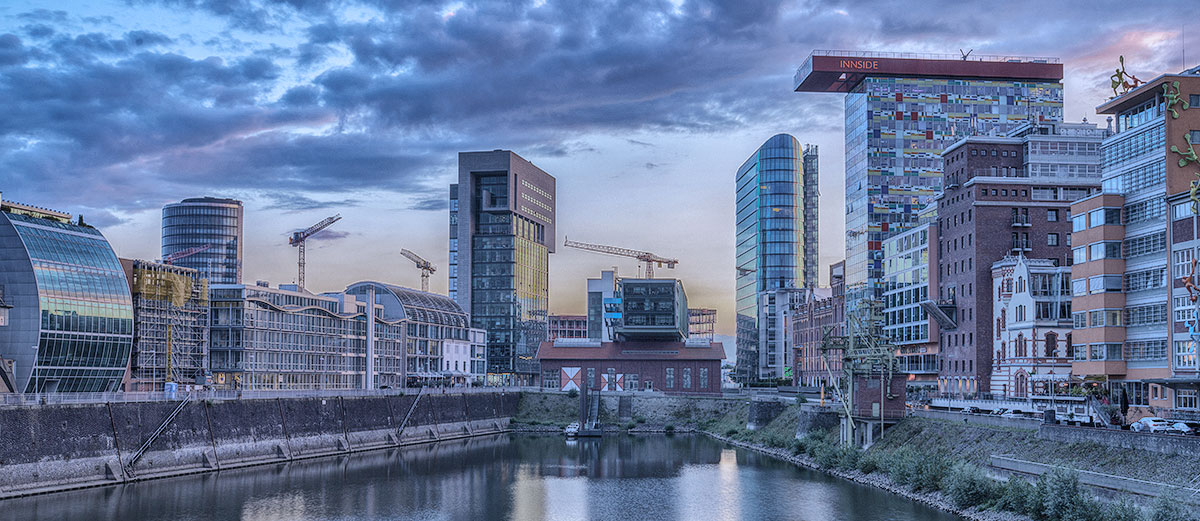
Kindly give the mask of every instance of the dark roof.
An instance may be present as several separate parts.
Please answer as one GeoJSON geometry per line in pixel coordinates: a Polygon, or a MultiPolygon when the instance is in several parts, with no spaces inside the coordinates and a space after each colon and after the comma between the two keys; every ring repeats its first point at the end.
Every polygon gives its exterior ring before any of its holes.
{"type": "Polygon", "coordinates": [[[705,360],[722,361],[725,357],[723,343],[713,342],[704,347],[687,347],[684,342],[664,342],[642,341],[640,342],[604,342],[598,347],[575,347],[555,346],[553,342],[541,342],[536,358],[540,360],[600,360],[604,359],[623,360],[705,360]]]}
{"type": "Polygon", "coordinates": [[[903,77],[1021,80],[1059,82],[1063,79],[1063,65],[1052,58],[978,59],[949,59],[939,56],[933,59],[918,55],[909,56],[904,54],[833,51],[815,51],[800,68],[794,78],[794,90],[798,92],[849,92],[865,78],[882,76],[903,77]]]}

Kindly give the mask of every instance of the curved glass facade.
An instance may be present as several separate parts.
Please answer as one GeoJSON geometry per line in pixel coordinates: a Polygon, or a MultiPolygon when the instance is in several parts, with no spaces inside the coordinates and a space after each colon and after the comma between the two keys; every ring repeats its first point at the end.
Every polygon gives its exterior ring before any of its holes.
{"type": "Polygon", "coordinates": [[[131,295],[125,273],[107,240],[94,228],[60,220],[3,211],[4,220],[0,225],[0,287],[6,304],[12,306],[9,325],[0,329],[0,354],[16,362],[17,387],[25,392],[109,392],[119,390],[129,361],[133,337],[133,315],[131,295]]]}
{"type": "Polygon", "coordinates": [[[242,277],[242,242],[243,208],[239,200],[204,197],[187,199],[164,207],[162,214],[162,254],[163,258],[180,251],[198,247],[209,246],[207,250],[177,260],[173,264],[198,270],[202,276],[214,284],[240,284],[242,277]]]}
{"type": "Polygon", "coordinates": [[[816,182],[817,150],[815,146],[803,147],[792,135],[778,134],[765,142],[738,170],[736,180],[736,297],[738,361],[738,378],[742,381],[758,379],[757,351],[760,344],[757,317],[760,293],[781,288],[812,287],[816,285],[816,229],[817,211],[816,182]]]}

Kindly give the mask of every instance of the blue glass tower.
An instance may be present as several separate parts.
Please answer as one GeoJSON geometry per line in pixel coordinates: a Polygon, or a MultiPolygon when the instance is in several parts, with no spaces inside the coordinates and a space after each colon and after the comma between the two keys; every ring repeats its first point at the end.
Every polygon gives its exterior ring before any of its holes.
{"type": "Polygon", "coordinates": [[[742,382],[755,381],[768,372],[773,379],[781,376],[784,359],[760,363],[759,352],[763,344],[758,323],[759,298],[767,292],[778,289],[815,287],[817,282],[817,207],[818,152],[816,146],[803,146],[791,135],[779,134],[767,140],[738,170],[736,178],[736,247],[737,379],[742,382]]]}
{"type": "Polygon", "coordinates": [[[242,279],[243,206],[239,200],[208,197],[188,199],[164,206],[162,213],[162,255],[164,259],[174,253],[194,248],[208,248],[178,260],[172,264],[195,269],[212,284],[240,284],[242,279]]]}
{"type": "Polygon", "coordinates": [[[15,390],[26,392],[111,392],[119,389],[129,362],[133,338],[133,313],[131,296],[125,273],[112,248],[99,231],[85,224],[72,223],[68,214],[4,201],[0,206],[0,326],[0,357],[14,362],[15,390]]]}

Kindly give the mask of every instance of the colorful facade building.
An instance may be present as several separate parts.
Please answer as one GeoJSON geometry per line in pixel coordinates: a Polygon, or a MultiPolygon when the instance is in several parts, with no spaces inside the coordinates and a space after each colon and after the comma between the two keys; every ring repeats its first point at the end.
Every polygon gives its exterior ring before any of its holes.
{"type": "Polygon", "coordinates": [[[1029,58],[1006,56],[952,56],[815,50],[795,74],[795,92],[845,92],[846,280],[848,301],[852,306],[862,298],[880,299],[884,288],[882,240],[919,224],[918,211],[933,200],[943,187],[943,150],[967,135],[1001,135],[1022,123],[1062,120],[1063,100],[1063,65],[1054,58],[1029,58]]]}
{"type": "MultiPolygon", "coordinates": [[[[1085,123],[1032,122],[1020,125],[1008,136],[971,136],[958,141],[944,150],[945,186],[938,198],[937,289],[923,306],[939,323],[939,391],[957,396],[992,392],[990,384],[993,362],[993,309],[991,265],[1007,256],[1023,256],[1033,259],[1051,259],[1060,266],[1071,262],[1071,202],[1099,191],[1100,142],[1110,132],[1085,123]]],[[[1054,313],[1070,313],[1065,308],[1054,313]]]]}
{"type": "Polygon", "coordinates": [[[735,178],[736,204],[735,234],[737,357],[736,379],[742,383],[780,378],[785,369],[784,357],[773,354],[764,335],[773,329],[763,324],[759,313],[767,304],[764,299],[773,299],[773,291],[782,289],[811,288],[817,286],[818,206],[818,148],[814,145],[803,145],[791,135],[779,134],[769,139],[739,167],[735,178]]]}
{"type": "Polygon", "coordinates": [[[840,356],[835,354],[826,361],[822,356],[821,345],[826,328],[830,328],[830,334],[835,336],[845,334],[844,263],[839,261],[829,267],[831,288],[817,288],[810,294],[811,298],[798,306],[792,318],[793,380],[795,385],[810,387],[823,387],[832,386],[834,381],[840,377],[842,368],[840,356]]]}
{"type": "Polygon", "coordinates": [[[1059,265],[1049,259],[1033,259],[1018,255],[1000,260],[992,265],[993,324],[994,328],[991,388],[993,396],[1005,398],[1050,398],[1069,394],[1073,353],[1072,349],[1071,288],[1071,267],[1059,265]]]}

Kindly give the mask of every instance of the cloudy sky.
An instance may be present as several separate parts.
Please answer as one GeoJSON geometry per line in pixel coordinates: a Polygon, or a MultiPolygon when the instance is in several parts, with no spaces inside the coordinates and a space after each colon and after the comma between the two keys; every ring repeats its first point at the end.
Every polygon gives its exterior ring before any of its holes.
{"type": "MultiPolygon", "coordinates": [[[[821,147],[821,270],[843,256],[842,98],[835,94],[792,93],[793,72],[813,49],[831,49],[1056,56],[1066,63],[1066,118],[1100,121],[1095,112],[1120,53],[1131,72],[1145,79],[1200,63],[1200,30],[1183,33],[1194,1],[1131,9],[1129,2],[1007,2],[1003,3],[861,1],[837,2],[641,0],[593,1],[281,0],[153,0],[53,2],[6,0],[0,4],[0,190],[5,198],[80,214],[103,230],[123,257],[158,258],[161,205],[203,194],[241,198],[247,204],[245,277],[279,283],[295,279],[295,250],[287,245],[287,234],[339,211],[345,218],[309,247],[308,286],[317,291],[342,289],[351,280],[374,279],[418,286],[418,272],[397,253],[408,247],[442,267],[432,282],[434,291],[446,291],[447,186],[456,176],[456,152],[510,148],[558,178],[558,237],[645,249],[682,260],[674,275],[683,279],[692,305],[719,308],[719,333],[733,334],[733,174],[742,161],[772,134],[784,132],[821,147]]],[[[635,262],[560,248],[551,261],[552,312],[582,313],[584,278],[612,265],[634,274],[635,262]]]]}

